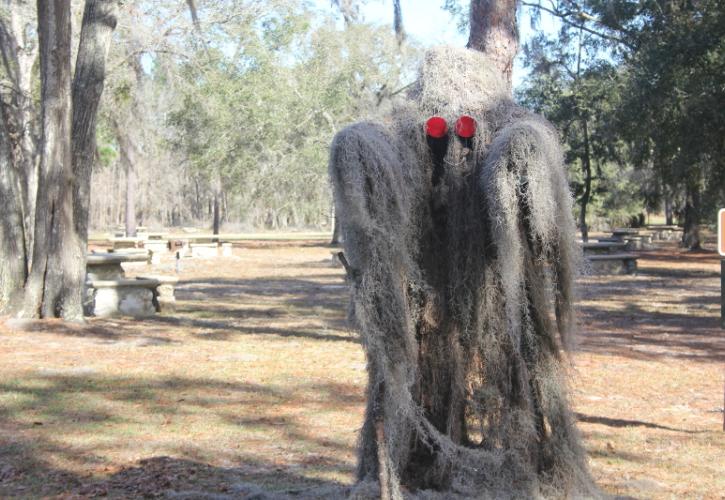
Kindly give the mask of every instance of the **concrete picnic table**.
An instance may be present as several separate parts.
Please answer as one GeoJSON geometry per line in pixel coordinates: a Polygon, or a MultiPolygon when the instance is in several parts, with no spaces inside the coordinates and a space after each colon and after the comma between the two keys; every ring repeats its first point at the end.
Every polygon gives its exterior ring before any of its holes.
{"type": "Polygon", "coordinates": [[[605,242],[599,241],[601,242],[582,242],[580,244],[585,254],[605,254],[625,250],[627,244],[625,242],[615,241],[609,241],[605,242]]]}
{"type": "Polygon", "coordinates": [[[612,230],[612,234],[615,236],[620,235],[630,235],[635,236],[639,234],[640,230],[641,229],[635,228],[616,228],[612,230]]]}
{"type": "Polygon", "coordinates": [[[113,280],[125,278],[125,273],[121,263],[134,262],[147,262],[149,258],[147,251],[140,251],[138,252],[101,252],[88,254],[86,267],[87,271],[87,281],[100,280],[113,280]]]}

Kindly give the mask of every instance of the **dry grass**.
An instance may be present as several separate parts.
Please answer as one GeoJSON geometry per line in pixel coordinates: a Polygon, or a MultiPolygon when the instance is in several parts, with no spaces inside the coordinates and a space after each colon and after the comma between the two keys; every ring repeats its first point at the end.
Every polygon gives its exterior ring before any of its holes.
{"type": "MultiPolygon", "coordinates": [[[[81,327],[45,322],[0,327],[0,498],[81,498],[97,496],[136,497],[164,495],[172,491],[234,492],[237,484],[249,481],[270,489],[291,491],[319,484],[350,483],[353,477],[356,433],[363,419],[365,373],[362,349],[345,327],[346,292],[341,270],[330,265],[330,248],[315,243],[249,242],[236,249],[234,258],[184,261],[179,290],[179,313],[139,322],[128,319],[94,320],[81,327]]],[[[650,498],[721,498],[725,487],[725,435],[722,431],[724,337],[719,327],[719,263],[712,254],[687,254],[670,247],[644,256],[639,277],[589,277],[582,280],[581,343],[572,369],[579,371],[574,400],[596,480],[610,493],[650,498]]],[[[161,263],[167,273],[173,270],[172,261],[161,263]]]]}

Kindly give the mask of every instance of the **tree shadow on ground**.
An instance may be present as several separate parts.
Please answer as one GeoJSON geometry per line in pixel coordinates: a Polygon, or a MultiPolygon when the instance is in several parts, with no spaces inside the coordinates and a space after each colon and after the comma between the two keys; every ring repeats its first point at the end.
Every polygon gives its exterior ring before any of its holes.
{"type": "MultiPolygon", "coordinates": [[[[215,493],[237,498],[265,489],[301,497],[306,492],[316,492],[311,498],[339,498],[347,486],[337,482],[313,477],[321,470],[351,476],[353,447],[323,434],[316,434],[293,414],[281,415],[277,409],[282,405],[325,411],[361,407],[364,397],[359,388],[337,383],[301,383],[282,386],[180,377],[111,377],[87,373],[39,375],[0,383],[0,395],[16,395],[0,408],[0,498],[34,498],[45,497],[82,498],[107,496],[119,498],[151,498],[173,496],[181,492],[189,498],[199,498],[215,493]],[[233,432],[251,445],[232,450],[227,442],[216,447],[208,441],[181,440],[184,444],[165,450],[161,456],[150,452],[139,439],[161,439],[165,422],[197,417],[200,413],[223,433],[233,432]],[[263,447],[266,441],[271,446],[276,440],[293,444],[302,451],[281,463],[263,447]],[[133,455],[143,457],[130,462],[109,458],[137,449],[133,455]],[[84,443],[75,436],[89,435],[93,441],[84,443]],[[261,438],[260,452],[250,443],[258,443],[261,438]]],[[[196,427],[188,432],[200,432],[196,427]]]]}
{"type": "Polygon", "coordinates": [[[674,428],[654,423],[637,420],[622,419],[599,416],[587,415],[580,413],[576,413],[575,415],[578,421],[584,423],[605,425],[606,426],[619,428],[624,427],[643,427],[651,429],[655,429],[690,434],[701,434],[707,431],[700,431],[674,428]]]}

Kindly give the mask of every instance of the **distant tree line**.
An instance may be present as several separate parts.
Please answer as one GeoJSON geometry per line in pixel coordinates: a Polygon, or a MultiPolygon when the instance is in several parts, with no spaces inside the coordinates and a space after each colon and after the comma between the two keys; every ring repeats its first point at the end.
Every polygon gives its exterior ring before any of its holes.
{"type": "MultiPolygon", "coordinates": [[[[536,24],[544,16],[553,16],[562,27],[554,37],[541,33],[524,46],[523,57],[531,76],[518,91],[518,100],[544,115],[560,129],[567,148],[567,161],[577,202],[579,227],[585,240],[593,217],[606,219],[608,223],[642,222],[638,214],[645,211],[665,211],[668,223],[679,222],[685,226],[683,244],[696,250],[701,244],[699,225],[714,220],[716,209],[725,203],[725,115],[721,112],[725,94],[725,11],[720,0],[525,0],[520,2],[536,24]]],[[[457,0],[446,0],[446,7],[466,25],[465,11],[457,0]]]]}
{"type": "Polygon", "coordinates": [[[312,11],[301,1],[272,1],[196,2],[194,24],[178,1],[140,2],[125,12],[128,24],[122,23],[117,32],[118,43],[110,54],[108,88],[102,111],[98,168],[95,173],[91,217],[94,227],[101,229],[124,223],[129,234],[136,224],[167,226],[192,225],[246,228],[331,227],[331,197],[326,174],[327,148],[336,130],[357,118],[378,113],[410,78],[416,51],[409,43],[401,45],[392,29],[367,25],[349,12],[344,23],[338,23],[335,8],[325,12],[312,11]]]}
{"type": "Polygon", "coordinates": [[[351,121],[379,113],[410,80],[417,51],[405,39],[397,1],[398,29],[372,27],[353,15],[337,20],[340,10],[314,11],[302,0],[230,0],[222,2],[159,0],[120,2],[116,0],[63,0],[59,2],[0,0],[0,246],[0,308],[28,316],[82,318],[82,294],[89,227],[104,231],[121,222],[130,236],[138,225],[212,225],[216,233],[224,222],[251,227],[330,227],[333,217],[326,168],[329,142],[338,129],[351,121]]]}

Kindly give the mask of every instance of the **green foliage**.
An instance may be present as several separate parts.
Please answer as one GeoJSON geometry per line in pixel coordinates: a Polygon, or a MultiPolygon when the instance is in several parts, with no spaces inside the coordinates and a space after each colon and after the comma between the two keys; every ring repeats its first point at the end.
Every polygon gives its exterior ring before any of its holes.
{"type": "Polygon", "coordinates": [[[355,23],[343,31],[336,29],[331,19],[318,19],[302,7],[288,8],[268,13],[253,29],[226,33],[227,38],[236,37],[242,49],[234,52],[224,50],[224,37],[216,42],[221,49],[211,48],[201,51],[179,69],[182,76],[181,99],[169,115],[169,123],[175,130],[171,146],[185,153],[193,171],[211,183],[220,182],[226,192],[237,197],[235,209],[239,218],[274,226],[295,225],[319,225],[329,217],[330,196],[326,173],[327,149],[334,133],[343,125],[373,112],[386,93],[401,86],[407,59],[400,52],[393,36],[385,29],[355,23]]]}
{"type": "MultiPolygon", "coordinates": [[[[704,205],[714,208],[725,202],[723,183],[725,172],[725,120],[721,111],[722,104],[725,100],[725,14],[719,1],[706,0],[695,2],[665,2],[661,9],[650,8],[644,13],[649,18],[636,35],[636,49],[629,54],[627,60],[628,78],[625,98],[620,115],[624,135],[630,139],[635,147],[636,161],[640,164],[650,162],[671,188],[702,192],[704,205]]],[[[625,17],[624,21],[631,25],[637,17],[625,17]]]]}
{"type": "Polygon", "coordinates": [[[607,227],[620,224],[644,210],[641,178],[627,161],[628,149],[618,134],[615,118],[622,96],[622,75],[614,65],[600,54],[599,40],[581,32],[574,36],[567,30],[562,30],[557,39],[548,39],[541,34],[524,46],[525,64],[531,71],[529,79],[517,92],[517,97],[523,105],[543,115],[559,129],[565,148],[565,158],[572,190],[579,204],[576,209],[579,216],[584,206],[595,215],[588,226],[607,227]],[[586,162],[591,165],[591,178],[587,183],[586,162]]]}
{"type": "MultiPolygon", "coordinates": [[[[623,194],[629,193],[649,209],[659,209],[664,198],[692,207],[693,220],[709,219],[725,201],[725,121],[720,109],[725,97],[725,14],[718,0],[683,1],[679,0],[649,1],[620,0],[612,1],[587,0],[582,2],[560,1],[553,2],[527,2],[537,14],[548,11],[561,19],[562,29],[556,38],[549,40],[540,37],[526,47],[526,58],[533,75],[521,95],[522,100],[542,112],[561,128],[570,152],[569,160],[580,156],[578,134],[569,128],[572,115],[587,116],[596,127],[592,134],[593,154],[606,161],[614,161],[626,172],[637,170],[636,175],[620,176],[616,185],[625,177],[638,184],[638,190],[622,184],[623,194]],[[572,65],[583,68],[572,79],[572,65]],[[584,53],[575,50],[577,39],[584,53]]],[[[638,210],[611,184],[601,204],[616,219],[626,205],[638,210]],[[614,203],[619,198],[625,205],[614,203]]],[[[604,162],[597,175],[607,174],[604,162]]],[[[594,187],[601,197],[601,184],[594,187]]]]}

